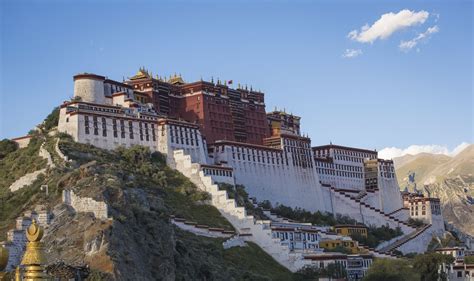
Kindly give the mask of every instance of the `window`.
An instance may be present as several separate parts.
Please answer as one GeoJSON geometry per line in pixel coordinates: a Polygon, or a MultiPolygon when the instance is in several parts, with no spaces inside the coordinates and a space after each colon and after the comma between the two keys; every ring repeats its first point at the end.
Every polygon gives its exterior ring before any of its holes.
{"type": "Polygon", "coordinates": [[[139,122],[139,128],[140,140],[143,141],[143,133],[142,122],[139,122]]]}
{"type": "Polygon", "coordinates": [[[117,126],[117,120],[115,119],[111,120],[113,121],[113,134],[116,139],[118,137],[117,126]]]}
{"type": "Polygon", "coordinates": [[[84,116],[85,123],[84,121],[85,127],[85,133],[88,134],[90,133],[89,128],[89,118],[88,116],[84,116]]]}
{"type": "Polygon", "coordinates": [[[144,124],[145,128],[145,135],[146,141],[149,141],[149,134],[148,127],[148,123],[146,123],[144,124]]]}
{"type": "Polygon", "coordinates": [[[94,131],[94,135],[98,135],[99,134],[98,131],[98,123],[97,116],[93,116],[93,123],[94,131]]]}
{"type": "Polygon", "coordinates": [[[133,126],[133,122],[131,121],[128,122],[129,128],[129,133],[130,139],[134,139],[133,126]]]}
{"type": "Polygon", "coordinates": [[[106,118],[102,117],[101,121],[102,125],[102,134],[105,138],[107,135],[106,118]]]}
{"type": "Polygon", "coordinates": [[[120,120],[121,137],[121,138],[125,138],[125,127],[124,120],[120,120]]]}

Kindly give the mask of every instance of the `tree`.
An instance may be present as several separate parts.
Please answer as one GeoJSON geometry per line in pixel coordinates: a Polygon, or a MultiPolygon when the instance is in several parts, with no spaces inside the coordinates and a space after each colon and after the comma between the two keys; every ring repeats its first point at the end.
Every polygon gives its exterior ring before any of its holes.
{"type": "Polygon", "coordinates": [[[466,256],[464,259],[464,263],[467,264],[474,264],[474,256],[466,256]]]}
{"type": "Polygon", "coordinates": [[[6,155],[16,150],[17,149],[17,145],[15,142],[8,139],[4,139],[0,141],[0,159],[4,158],[6,155]]]}
{"type": "Polygon", "coordinates": [[[57,126],[59,121],[59,113],[60,109],[57,107],[53,109],[53,110],[46,118],[43,123],[43,126],[44,130],[48,131],[52,128],[57,126]]]}
{"type": "Polygon", "coordinates": [[[366,281],[378,281],[382,280],[387,281],[418,281],[420,277],[410,265],[409,261],[402,259],[376,259],[369,269],[366,275],[363,280],[366,281]]]}
{"type": "Polygon", "coordinates": [[[454,256],[446,255],[438,253],[429,253],[427,254],[419,255],[415,257],[413,265],[417,270],[419,272],[421,281],[442,280],[447,280],[447,276],[443,273],[438,273],[439,266],[443,264],[450,264],[454,262],[454,256]]]}
{"type": "Polygon", "coordinates": [[[345,278],[347,275],[347,273],[342,264],[338,263],[329,263],[327,267],[322,270],[321,275],[322,277],[326,277],[330,279],[330,280],[333,278],[345,278]]]}
{"type": "Polygon", "coordinates": [[[318,281],[321,276],[321,269],[315,265],[307,265],[295,273],[294,278],[295,281],[303,280],[305,281],[309,281],[313,280],[318,281]]]}

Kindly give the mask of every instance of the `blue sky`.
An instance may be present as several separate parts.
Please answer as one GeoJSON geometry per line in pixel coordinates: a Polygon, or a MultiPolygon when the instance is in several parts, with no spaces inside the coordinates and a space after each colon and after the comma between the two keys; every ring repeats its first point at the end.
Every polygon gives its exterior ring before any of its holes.
{"type": "Polygon", "coordinates": [[[473,141],[473,5],[471,1],[259,1],[190,1],[167,2],[137,1],[1,1],[1,92],[0,139],[24,135],[56,106],[73,95],[73,75],[80,72],[92,72],[118,80],[132,75],[143,65],[155,74],[166,75],[181,73],[186,81],[215,78],[248,84],[265,92],[267,111],[277,106],[302,117],[303,132],[308,133],[316,145],[332,142],[337,144],[380,149],[393,146],[403,148],[413,144],[436,144],[452,149],[461,143],[473,141]],[[424,11],[424,19],[404,28],[397,29],[384,39],[377,37],[370,42],[347,37],[355,29],[359,35],[365,31],[360,29],[367,23],[369,28],[385,13],[397,14],[405,8],[418,16],[424,11]],[[413,49],[401,50],[400,44],[416,38],[425,33],[413,49]],[[345,58],[346,49],[359,56],[345,58]],[[438,32],[426,33],[427,29],[435,26],[438,32]]]}

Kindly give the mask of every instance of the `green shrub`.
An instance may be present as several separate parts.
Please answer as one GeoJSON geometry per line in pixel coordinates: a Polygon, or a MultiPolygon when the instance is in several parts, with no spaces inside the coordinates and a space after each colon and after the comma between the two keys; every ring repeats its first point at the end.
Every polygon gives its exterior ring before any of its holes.
{"type": "Polygon", "coordinates": [[[0,159],[4,158],[7,155],[12,152],[16,151],[18,147],[16,143],[15,142],[8,139],[4,139],[0,141],[0,159]]]}
{"type": "Polygon", "coordinates": [[[278,205],[270,210],[280,216],[293,220],[300,222],[307,223],[311,223],[315,225],[332,226],[339,224],[357,224],[357,221],[347,216],[336,215],[336,216],[328,212],[324,212],[317,211],[313,213],[300,208],[293,208],[286,206],[282,205],[278,205]]]}
{"type": "Polygon", "coordinates": [[[410,218],[408,221],[408,223],[414,225],[416,227],[421,227],[425,225],[425,224],[422,220],[418,219],[416,219],[410,218]]]}
{"type": "Polygon", "coordinates": [[[367,272],[366,276],[361,280],[366,281],[382,281],[380,280],[389,281],[420,281],[420,277],[415,269],[411,265],[409,261],[402,259],[375,259],[373,263],[367,272]]]}
{"type": "Polygon", "coordinates": [[[42,158],[38,155],[39,151],[42,142],[38,137],[33,137],[27,147],[16,150],[7,154],[4,158],[0,159],[0,182],[0,195],[3,193],[8,192],[8,187],[16,180],[28,173],[30,173],[43,168],[46,166],[46,160],[42,158]]]}
{"type": "Polygon", "coordinates": [[[437,253],[426,253],[428,254],[417,255],[414,259],[413,266],[417,271],[420,275],[420,280],[424,281],[433,280],[440,280],[444,281],[448,279],[445,273],[438,273],[439,266],[443,264],[450,264],[454,262],[454,257],[450,255],[446,255],[437,253]]]}
{"type": "Polygon", "coordinates": [[[474,256],[466,256],[464,259],[464,263],[467,264],[474,264],[474,256]]]}
{"type": "Polygon", "coordinates": [[[42,128],[46,131],[48,131],[54,127],[55,127],[58,125],[59,119],[59,115],[60,111],[59,107],[55,107],[52,112],[47,116],[42,125],[42,128]]]}
{"type": "Polygon", "coordinates": [[[347,272],[341,264],[337,263],[329,263],[325,268],[320,268],[315,265],[307,265],[295,273],[293,280],[300,280],[302,281],[313,280],[317,281],[320,278],[326,278],[333,279],[331,278],[339,279],[343,279],[347,276],[347,272]]]}
{"type": "Polygon", "coordinates": [[[368,229],[367,238],[359,234],[355,234],[351,235],[352,238],[360,243],[365,245],[371,248],[374,248],[384,241],[388,241],[396,237],[403,235],[403,233],[399,227],[395,229],[390,228],[386,226],[377,227],[371,226],[368,229]]]}

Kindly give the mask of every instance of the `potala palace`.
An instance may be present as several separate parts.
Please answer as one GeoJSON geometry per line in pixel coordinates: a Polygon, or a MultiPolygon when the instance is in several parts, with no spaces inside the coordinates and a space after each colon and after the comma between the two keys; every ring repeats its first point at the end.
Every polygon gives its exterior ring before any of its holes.
{"type": "MultiPolygon", "coordinates": [[[[321,238],[336,239],[326,229],[285,220],[268,213],[274,219],[270,221],[257,220],[229,198],[225,190],[220,190],[217,184],[243,185],[256,203],[268,201],[273,205],[282,205],[348,216],[366,225],[399,227],[404,234],[373,249],[367,249],[366,253],[375,256],[391,257],[391,251],[396,250],[406,253],[424,252],[433,237],[444,235],[444,225],[439,199],[400,191],[395,174],[393,161],[378,159],[377,151],[330,144],[313,147],[309,138],[300,133],[300,117],[278,110],[266,113],[264,94],[246,86],[230,87],[231,81],[200,81],[187,83],[178,74],[167,79],[153,75],[141,68],[136,75],[120,82],[99,75],[84,73],[74,76],[74,98],[61,104],[58,131],[72,136],[75,141],[107,149],[125,146],[142,145],[166,155],[168,164],[186,176],[199,188],[211,194],[212,203],[235,228],[238,238],[256,243],[276,260],[294,272],[307,264],[330,260],[338,260],[347,267],[348,258],[318,252],[321,238]],[[407,222],[411,218],[422,219],[426,225],[418,228],[407,222]],[[297,234],[301,243],[296,242],[297,234]]],[[[74,194],[65,193],[65,201],[71,204],[77,203],[74,194]]],[[[369,263],[362,254],[360,265],[366,269],[369,263]]]]}

